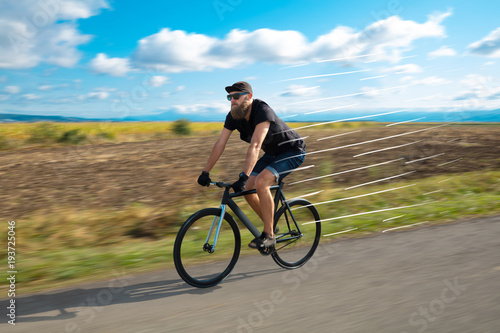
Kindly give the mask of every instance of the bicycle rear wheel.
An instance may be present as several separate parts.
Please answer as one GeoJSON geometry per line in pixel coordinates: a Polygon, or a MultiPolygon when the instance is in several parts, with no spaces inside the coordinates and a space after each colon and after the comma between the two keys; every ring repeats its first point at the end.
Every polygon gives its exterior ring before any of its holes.
{"type": "Polygon", "coordinates": [[[274,226],[277,243],[275,246],[276,250],[271,256],[277,264],[283,268],[292,269],[300,267],[306,263],[313,255],[319,243],[321,235],[321,225],[319,213],[313,205],[308,201],[304,199],[299,199],[289,202],[291,213],[286,206],[282,206],[276,214],[274,226]],[[302,223],[309,223],[304,225],[302,223]]]}
{"type": "Polygon", "coordinates": [[[234,267],[238,259],[241,246],[241,239],[239,230],[237,224],[231,216],[226,213],[222,222],[216,245],[214,247],[214,239],[216,236],[216,231],[221,213],[221,209],[211,208],[199,211],[188,218],[181,228],[175,240],[173,255],[176,269],[181,278],[190,285],[201,288],[211,287],[217,284],[227,277],[234,267]],[[210,237],[208,237],[210,230],[212,230],[210,237]]]}

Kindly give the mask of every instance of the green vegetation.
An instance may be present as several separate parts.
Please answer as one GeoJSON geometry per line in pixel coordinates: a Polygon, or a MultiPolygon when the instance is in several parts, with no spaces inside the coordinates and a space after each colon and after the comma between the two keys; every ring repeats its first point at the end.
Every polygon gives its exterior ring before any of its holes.
{"type": "Polygon", "coordinates": [[[180,119],[180,120],[175,121],[172,126],[172,130],[174,134],[179,135],[190,135],[192,132],[190,125],[192,123],[188,120],[184,119],[180,119]]]}
{"type": "Polygon", "coordinates": [[[28,132],[29,136],[26,140],[26,143],[31,144],[52,144],[57,143],[77,145],[87,140],[87,135],[83,133],[82,134],[80,129],[76,128],[64,131],[63,132],[62,127],[55,124],[46,122],[42,122],[28,129],[27,134],[28,132]]]}
{"type": "Polygon", "coordinates": [[[46,122],[42,122],[33,127],[29,129],[29,136],[26,142],[29,143],[40,144],[56,142],[58,141],[59,134],[60,130],[59,126],[55,125],[56,124],[46,122]]]}
{"type": "Polygon", "coordinates": [[[106,132],[101,132],[97,133],[96,137],[100,139],[110,140],[114,140],[116,139],[116,135],[112,133],[106,132]]]}
{"type": "Polygon", "coordinates": [[[64,132],[57,140],[57,142],[61,143],[74,144],[79,144],[83,142],[87,139],[87,135],[85,134],[80,133],[80,129],[75,129],[64,132]]]}
{"type": "MultiPolygon", "coordinates": [[[[181,119],[174,122],[119,122],[57,123],[46,122],[30,123],[18,123],[0,124],[0,150],[8,150],[35,147],[48,147],[62,145],[71,145],[94,144],[111,141],[116,143],[142,141],[174,138],[180,135],[185,136],[205,136],[218,135],[224,124],[220,122],[209,122],[199,123],[181,119]]],[[[373,122],[344,122],[320,125],[322,129],[352,129],[375,126],[373,122]]],[[[288,123],[293,128],[314,125],[310,123],[288,123]]]]}
{"type": "Polygon", "coordinates": [[[11,147],[10,146],[8,139],[4,136],[0,135],[0,151],[3,150],[7,150],[11,147]]]}
{"type": "MultiPolygon", "coordinates": [[[[197,201],[187,200],[176,205],[175,211],[159,212],[157,208],[144,205],[132,205],[126,209],[89,209],[84,212],[61,208],[54,214],[40,212],[17,222],[19,239],[17,260],[22,266],[22,273],[18,276],[23,292],[38,290],[75,283],[79,281],[108,277],[110,271],[126,269],[128,273],[140,272],[172,266],[172,246],[178,228],[190,214],[201,208],[217,206],[217,201],[197,201]]],[[[388,229],[409,226],[416,223],[430,224],[454,221],[461,218],[500,213],[500,186],[498,182],[500,171],[483,171],[435,177],[414,181],[400,182],[347,191],[337,188],[332,188],[309,197],[310,201],[316,204],[323,220],[323,235],[356,229],[350,232],[323,237],[322,243],[336,238],[355,237],[366,234],[381,232],[388,229]],[[394,210],[389,209],[407,206],[411,207],[394,210]],[[381,211],[362,215],[356,214],[381,211]]],[[[295,192],[292,185],[285,189],[288,199],[308,194],[295,192]]],[[[241,229],[243,244],[249,242],[253,236],[245,229],[241,229]]],[[[241,203],[245,213],[257,220],[246,204],[241,203]]],[[[242,254],[256,254],[244,246],[242,254]]],[[[0,232],[0,237],[6,238],[6,228],[0,232]]],[[[6,260],[4,251],[0,256],[0,260],[6,260]]],[[[309,193],[315,192],[312,188],[309,193]]]]}

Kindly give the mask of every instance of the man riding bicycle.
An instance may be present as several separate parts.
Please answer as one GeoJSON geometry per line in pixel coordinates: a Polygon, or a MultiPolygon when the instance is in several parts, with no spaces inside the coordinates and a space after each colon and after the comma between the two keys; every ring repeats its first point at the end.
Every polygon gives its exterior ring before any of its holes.
{"type": "Polygon", "coordinates": [[[269,105],[262,100],[254,99],[251,85],[243,80],[226,87],[227,98],[231,103],[231,111],[227,114],[222,132],[214,146],[204,169],[198,179],[198,183],[203,186],[209,186],[211,181],[209,173],[223,152],[230,136],[235,129],[239,131],[241,139],[250,144],[247,151],[243,171],[239,175],[239,179],[231,185],[235,192],[256,189],[257,193],[245,195],[246,200],[263,222],[264,230],[261,235],[253,240],[248,246],[255,248],[265,248],[276,244],[273,228],[274,212],[274,202],[270,191],[270,187],[281,180],[302,164],[305,158],[305,143],[298,133],[293,130],[280,119],[269,105]],[[265,153],[260,159],[258,158],[261,148],[265,153]]]}

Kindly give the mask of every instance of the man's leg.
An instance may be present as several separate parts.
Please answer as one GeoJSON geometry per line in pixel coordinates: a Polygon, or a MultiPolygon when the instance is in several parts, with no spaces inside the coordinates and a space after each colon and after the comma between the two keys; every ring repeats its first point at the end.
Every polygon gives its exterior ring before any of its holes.
{"type": "Polygon", "coordinates": [[[255,178],[255,186],[257,190],[258,199],[260,203],[260,216],[264,224],[264,232],[272,238],[274,237],[273,223],[274,217],[274,202],[273,198],[271,194],[270,188],[276,181],[276,177],[269,169],[265,169],[255,178]]]}
{"type": "MultiPolygon", "coordinates": [[[[259,217],[262,221],[263,220],[261,212],[260,200],[259,199],[258,194],[250,194],[244,196],[246,200],[259,217]]],[[[257,176],[251,175],[248,180],[246,185],[245,190],[252,190],[256,188],[255,184],[257,176]]]]}

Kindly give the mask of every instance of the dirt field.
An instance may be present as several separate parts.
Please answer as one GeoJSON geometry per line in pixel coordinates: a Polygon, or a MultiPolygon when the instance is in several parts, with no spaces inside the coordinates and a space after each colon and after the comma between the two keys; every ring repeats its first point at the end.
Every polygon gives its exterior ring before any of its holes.
{"type": "MultiPolygon", "coordinates": [[[[206,197],[208,192],[197,185],[196,180],[204,165],[217,136],[207,137],[194,137],[140,142],[63,147],[0,152],[0,177],[1,181],[0,204],[3,219],[19,219],[24,216],[53,211],[62,208],[82,209],[95,208],[112,208],[119,209],[132,204],[150,205],[173,212],[181,205],[200,196],[206,197]]],[[[416,126],[384,126],[329,130],[313,127],[297,131],[306,138],[308,155],[302,167],[315,166],[296,171],[286,179],[287,183],[301,182],[293,185],[293,190],[308,190],[324,186],[345,187],[395,176],[387,181],[396,181],[403,178],[418,178],[441,174],[500,168],[500,126],[442,126],[429,124],[416,126]],[[349,172],[342,172],[392,160],[398,160],[389,163],[349,172]],[[311,181],[300,181],[334,173],[340,174],[311,181]],[[357,156],[369,152],[373,153],[357,156]]],[[[224,154],[211,175],[213,180],[235,181],[242,167],[247,145],[234,133],[224,154]]]]}

